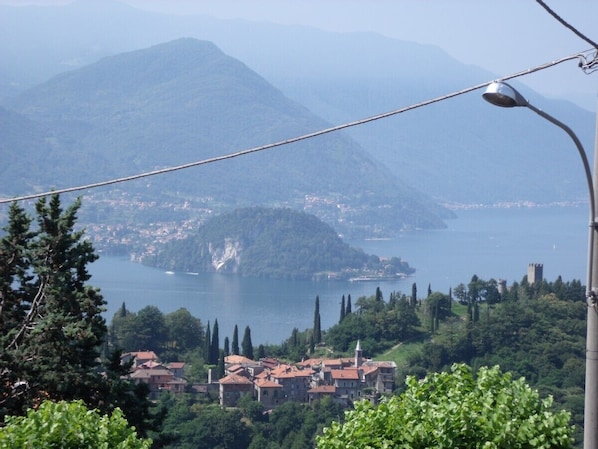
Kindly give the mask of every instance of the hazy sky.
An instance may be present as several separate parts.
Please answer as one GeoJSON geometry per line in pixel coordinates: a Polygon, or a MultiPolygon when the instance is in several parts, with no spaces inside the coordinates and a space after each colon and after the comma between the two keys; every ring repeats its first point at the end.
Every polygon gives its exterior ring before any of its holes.
{"type": "MultiPolygon", "coordinates": [[[[534,0],[252,0],[121,0],[137,8],[179,14],[205,14],[221,18],[232,18],[288,24],[306,25],[330,31],[372,31],[391,37],[439,46],[455,58],[465,63],[480,66],[500,75],[511,74],[591,48],[592,47],[558,22],[534,0]]],[[[573,60],[558,66],[519,79],[547,97],[565,97],[591,110],[596,110],[598,87],[598,72],[586,76],[573,60]]],[[[593,41],[598,43],[598,28],[595,23],[598,16],[598,0],[544,0],[547,4],[565,20],[593,41]]],[[[68,0],[0,0],[4,4],[47,4],[68,3],[68,0]]],[[[442,76],[442,67],[438,66],[438,77],[442,76]]]]}
{"type": "MultiPolygon", "coordinates": [[[[201,13],[223,18],[239,18],[288,24],[308,25],[331,31],[373,31],[391,37],[439,46],[461,62],[483,67],[500,75],[515,73],[592,47],[562,25],[534,0],[301,0],[171,0],[124,0],[135,7],[175,13],[201,13]]],[[[595,110],[598,90],[598,72],[586,76],[572,60],[557,68],[553,68],[520,79],[545,95],[551,97],[564,96],[584,105],[588,109],[595,110]]],[[[544,0],[547,4],[565,20],[593,41],[598,43],[598,28],[595,21],[598,16],[598,2],[593,0],[544,0]]],[[[438,75],[442,77],[442,67],[438,67],[438,75]]]]}

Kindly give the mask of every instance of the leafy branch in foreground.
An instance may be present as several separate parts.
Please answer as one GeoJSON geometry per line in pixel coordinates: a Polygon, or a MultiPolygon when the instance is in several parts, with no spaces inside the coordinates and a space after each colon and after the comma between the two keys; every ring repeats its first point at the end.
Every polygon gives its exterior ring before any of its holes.
{"type": "Polygon", "coordinates": [[[511,449],[524,448],[564,449],[572,447],[573,441],[572,435],[573,427],[569,425],[570,415],[567,411],[552,412],[552,398],[540,399],[537,391],[531,389],[522,378],[513,381],[511,373],[502,373],[498,366],[491,368],[483,367],[474,375],[470,367],[463,364],[454,364],[450,372],[434,373],[419,381],[414,377],[407,378],[407,390],[399,396],[394,396],[375,406],[366,401],[356,402],[355,409],[347,412],[345,424],[333,423],[317,440],[319,449],[354,447],[382,448],[399,447],[408,449],[441,448],[511,449]]]}

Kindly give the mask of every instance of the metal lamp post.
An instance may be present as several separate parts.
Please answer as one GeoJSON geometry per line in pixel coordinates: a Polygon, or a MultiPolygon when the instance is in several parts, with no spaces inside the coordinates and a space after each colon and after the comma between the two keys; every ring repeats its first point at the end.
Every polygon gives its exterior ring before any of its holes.
{"type": "MultiPolygon", "coordinates": [[[[598,250],[595,245],[598,241],[595,237],[598,226],[596,222],[596,203],[595,192],[598,187],[594,184],[586,153],[580,141],[569,127],[553,117],[530,104],[516,89],[504,82],[493,82],[487,86],[483,98],[494,105],[502,107],[511,107],[524,106],[565,131],[571,137],[575,144],[582,160],[589,191],[590,213],[588,244],[587,282],[586,287],[587,318],[586,353],[585,392],[584,413],[584,449],[598,449],[598,324],[597,293],[593,281],[598,278],[598,274],[595,270],[598,266],[598,261],[595,260],[598,250]]],[[[598,172],[598,155],[595,155],[594,172],[598,172]]]]}

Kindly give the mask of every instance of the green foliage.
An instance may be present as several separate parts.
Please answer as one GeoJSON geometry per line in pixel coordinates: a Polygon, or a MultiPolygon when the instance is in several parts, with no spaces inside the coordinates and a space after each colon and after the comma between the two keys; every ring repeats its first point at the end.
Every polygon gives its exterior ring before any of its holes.
{"type": "Polygon", "coordinates": [[[249,393],[240,398],[237,409],[223,409],[219,406],[197,404],[190,396],[176,397],[166,395],[160,398],[160,402],[168,408],[169,412],[165,422],[163,434],[176,436],[175,440],[162,446],[167,449],[225,448],[312,449],[315,443],[315,436],[334,420],[342,419],[344,409],[330,398],[308,404],[302,404],[295,402],[288,402],[276,408],[269,413],[264,413],[263,405],[252,398],[249,393]]]}
{"type": "MultiPolygon", "coordinates": [[[[452,318],[443,321],[433,340],[425,343],[421,350],[408,357],[406,371],[415,374],[443,370],[452,363],[462,362],[474,367],[499,365],[516,376],[523,376],[533,386],[543,393],[552,394],[557,405],[572,410],[572,421],[576,426],[576,439],[581,439],[579,432],[583,427],[583,394],[585,351],[586,315],[585,290],[579,281],[564,282],[559,278],[554,282],[542,282],[531,285],[526,282],[515,283],[503,294],[499,303],[490,304],[486,301],[477,301],[479,318],[475,320],[452,318]]],[[[468,295],[468,290],[463,285],[463,289],[455,288],[454,293],[458,298],[464,292],[468,295]]],[[[488,284],[480,279],[475,279],[478,286],[488,284]]]]}
{"type": "Polygon", "coordinates": [[[235,323],[232,340],[231,353],[234,355],[239,355],[240,352],[239,345],[238,327],[235,323]]]}
{"type": "Polygon", "coordinates": [[[83,231],[74,231],[79,201],[63,211],[59,196],[51,196],[49,205],[45,199],[36,202],[38,230],[32,231],[28,228],[32,221],[19,206],[13,205],[10,211],[9,224],[1,241],[0,260],[2,279],[1,347],[3,366],[1,384],[9,390],[1,399],[7,413],[18,414],[41,398],[66,399],[84,398],[88,404],[98,404],[101,399],[94,394],[103,381],[98,372],[99,347],[107,331],[101,314],[105,303],[97,291],[86,284],[90,277],[86,265],[97,259],[91,244],[83,238],[83,231]]]}
{"type": "Polygon", "coordinates": [[[120,366],[119,353],[110,352],[108,362],[102,366],[100,356],[108,333],[103,315],[105,303],[98,290],[87,284],[91,277],[86,266],[97,259],[94,249],[82,230],[75,230],[80,200],[63,210],[58,194],[48,199],[39,200],[35,205],[37,230],[29,228],[33,222],[19,205],[13,203],[9,212],[9,223],[0,242],[0,415],[20,416],[46,399],[57,401],[82,400],[88,407],[110,412],[118,406],[141,432],[145,431],[149,411],[146,391],[123,378],[127,367],[120,366]]]}
{"type": "Polygon", "coordinates": [[[96,410],[88,410],[82,401],[67,402],[63,401],[57,403],[49,401],[44,401],[37,410],[29,410],[24,417],[7,417],[5,421],[5,427],[0,428],[0,449],[28,448],[49,449],[79,449],[83,448],[106,449],[150,449],[152,440],[138,438],[134,428],[129,426],[120,409],[115,409],[111,415],[102,415],[96,410]]]}
{"type": "Polygon", "coordinates": [[[287,209],[269,209],[261,207],[240,209],[215,217],[199,228],[198,233],[186,239],[173,241],[160,250],[154,259],[146,259],[148,264],[171,270],[184,271],[215,271],[214,254],[224,254],[227,248],[238,251],[237,257],[222,260],[218,267],[218,271],[233,272],[248,276],[275,278],[308,279],[331,272],[347,277],[361,274],[364,269],[390,276],[400,273],[410,273],[414,271],[407,263],[397,258],[382,262],[377,256],[369,256],[362,251],[351,247],[342,241],[335,230],[312,215],[287,209]]]}
{"type": "Polygon", "coordinates": [[[313,336],[313,340],[315,344],[319,344],[322,340],[321,319],[319,309],[319,296],[316,296],[315,305],[314,315],[313,336]]]}
{"type": "Polygon", "coordinates": [[[199,347],[203,352],[204,340],[204,332],[202,323],[200,319],[192,316],[187,309],[182,308],[165,315],[156,306],[146,306],[137,313],[131,312],[124,305],[114,315],[110,324],[110,331],[109,340],[111,349],[127,352],[142,350],[151,350],[161,357],[165,356],[171,360],[181,360],[191,352],[196,351],[199,347]]]}
{"type": "Polygon", "coordinates": [[[242,355],[250,359],[254,359],[253,346],[251,336],[251,331],[249,326],[246,326],[244,333],[244,336],[241,344],[242,350],[242,355]]]}
{"type": "Polygon", "coordinates": [[[382,448],[399,447],[407,449],[448,448],[510,449],[525,448],[540,448],[551,449],[572,447],[572,429],[569,423],[570,413],[563,411],[552,413],[552,398],[540,399],[538,392],[531,389],[522,378],[514,380],[509,373],[502,373],[498,367],[480,369],[475,377],[468,366],[455,364],[449,372],[433,373],[420,382],[413,377],[407,378],[407,390],[399,396],[395,396],[385,400],[376,407],[365,401],[356,404],[355,409],[347,412],[345,424],[333,423],[317,440],[319,449],[355,447],[382,448]]]}
{"type": "Polygon", "coordinates": [[[392,292],[388,303],[383,300],[380,292],[370,297],[361,297],[356,301],[357,310],[352,313],[347,313],[341,322],[331,327],[326,333],[325,341],[328,346],[332,346],[336,351],[344,352],[360,338],[364,349],[369,354],[375,354],[397,342],[411,337],[416,334],[416,329],[420,323],[414,307],[411,303],[410,298],[395,292],[392,292]]]}

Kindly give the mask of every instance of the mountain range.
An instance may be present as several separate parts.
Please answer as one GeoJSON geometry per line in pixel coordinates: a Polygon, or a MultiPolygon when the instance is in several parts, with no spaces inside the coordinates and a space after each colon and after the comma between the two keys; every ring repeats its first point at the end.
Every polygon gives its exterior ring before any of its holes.
{"type": "MultiPolygon", "coordinates": [[[[31,137],[29,122],[33,122],[45,137],[32,142],[15,140],[16,149],[6,148],[6,153],[19,153],[19,158],[9,160],[4,166],[7,182],[3,185],[4,195],[37,190],[41,184],[58,189],[74,184],[86,184],[214,157],[302,135],[329,126],[326,122],[284,95],[239,61],[226,55],[210,42],[184,38],[147,48],[108,57],[79,69],[63,73],[8,100],[11,133],[31,137]],[[12,173],[26,172],[26,177],[12,179],[12,173]]],[[[447,213],[422,194],[407,186],[346,135],[337,133],[262,152],[127,184],[127,190],[151,202],[189,204],[191,209],[221,210],[254,204],[287,205],[294,208],[311,209],[342,232],[358,229],[372,235],[375,226],[386,230],[419,227],[440,227],[447,213]]]]}
{"type": "MultiPolygon", "coordinates": [[[[0,93],[3,107],[1,128],[10,128],[15,141],[1,151],[13,165],[24,165],[9,172],[23,175],[22,181],[2,183],[0,191],[10,195],[49,185],[58,186],[56,174],[66,183],[99,179],[196,159],[202,156],[240,149],[415,104],[500,77],[480,68],[459,63],[437,47],[396,40],[370,33],[332,33],[310,28],[218,19],[204,16],[175,16],[141,11],[114,1],[82,1],[58,7],[0,7],[0,93]],[[194,69],[176,58],[187,54],[180,48],[196,41],[180,38],[184,36],[210,42],[250,75],[233,82],[227,102],[209,105],[224,119],[211,121],[193,101],[199,101],[194,69]],[[52,171],[40,170],[27,181],[30,169],[16,153],[41,163],[50,155],[58,157],[52,171]],[[244,83],[248,81],[262,104],[254,109],[242,104],[244,83]],[[162,61],[140,79],[139,63],[150,52],[162,61]],[[14,121],[29,130],[21,140],[15,131],[14,121]],[[170,85],[160,78],[168,72],[185,71],[170,79],[170,85]],[[292,109],[281,114],[273,105],[292,105],[292,109]],[[231,104],[233,95],[240,96],[233,109],[221,115],[231,104]],[[75,172],[71,161],[89,168],[75,172]],[[258,117],[265,106],[273,114],[258,117]],[[221,128],[214,143],[214,126],[221,128]]],[[[578,201],[587,199],[581,166],[569,136],[525,110],[504,111],[484,103],[478,91],[348,130],[345,134],[318,139],[299,152],[307,160],[315,160],[307,151],[321,155],[320,145],[344,147],[336,156],[339,178],[330,189],[318,190],[332,174],[323,161],[294,176],[268,174],[256,192],[246,173],[277,167],[255,155],[222,165],[192,169],[196,177],[175,176],[165,182],[158,179],[137,183],[139,191],[147,192],[149,183],[176,196],[196,185],[195,177],[218,179],[199,190],[240,206],[261,196],[259,190],[274,201],[287,202],[289,190],[302,191],[305,206],[305,185],[317,187],[313,192],[339,203],[338,195],[354,195],[377,200],[367,212],[371,220],[395,201],[395,183],[399,181],[400,196],[418,204],[417,219],[406,219],[403,212],[394,229],[412,226],[437,226],[446,214],[429,200],[448,205],[536,202],[542,203],[578,201]],[[361,177],[374,176],[379,180],[364,190],[351,171],[343,175],[346,166],[361,166],[361,177]],[[233,195],[224,180],[240,173],[233,195]],[[384,193],[374,190],[374,184],[385,184],[384,193]]],[[[521,88],[532,101],[571,126],[588,149],[593,145],[594,118],[592,114],[570,103],[543,98],[521,88]]],[[[273,159],[285,155],[290,166],[298,168],[295,147],[271,150],[273,159]]],[[[318,215],[336,226],[349,218],[330,211],[318,215]]],[[[214,89],[202,100],[220,102],[229,87],[225,85],[217,101],[214,89]]],[[[297,195],[290,202],[297,206],[297,195]]]]}

